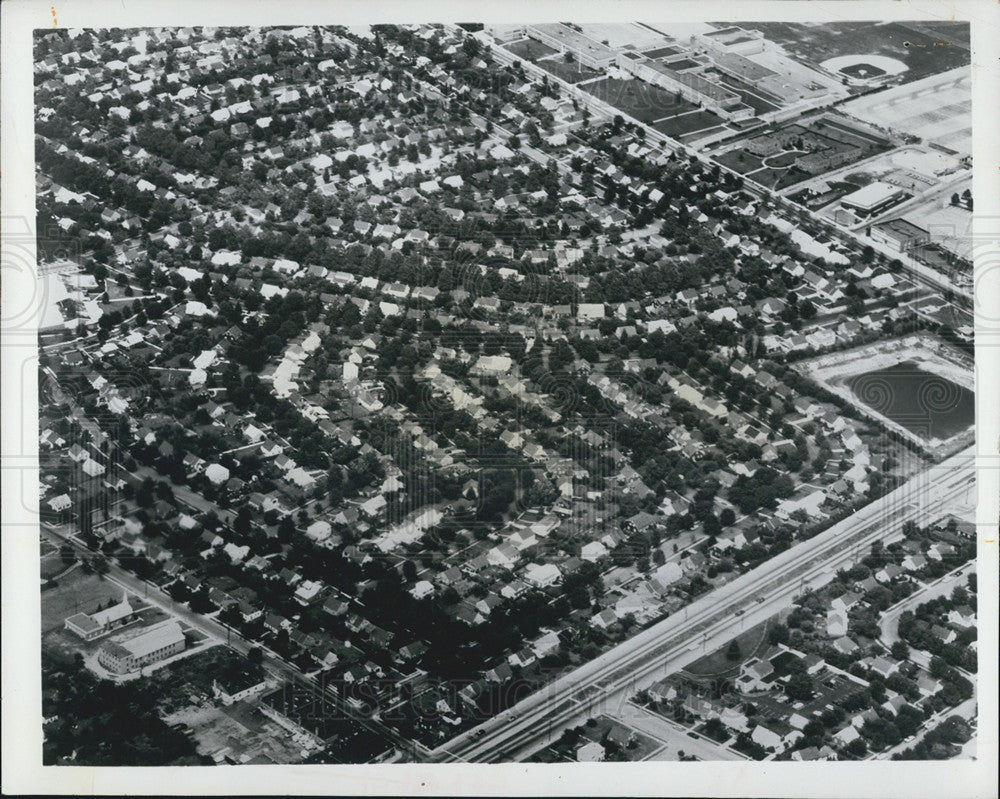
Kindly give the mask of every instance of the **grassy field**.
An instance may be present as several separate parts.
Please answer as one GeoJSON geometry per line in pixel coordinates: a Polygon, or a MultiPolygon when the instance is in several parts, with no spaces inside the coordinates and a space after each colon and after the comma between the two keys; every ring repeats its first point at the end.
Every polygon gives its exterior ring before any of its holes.
{"type": "Polygon", "coordinates": [[[703,678],[715,679],[725,677],[731,677],[738,673],[740,665],[751,657],[767,649],[768,645],[768,630],[771,622],[765,622],[742,633],[734,639],[738,644],[740,651],[740,658],[734,661],[727,658],[728,643],[717,650],[701,658],[688,666],[684,670],[687,674],[696,679],[703,678]]]}
{"type": "Polygon", "coordinates": [[[766,165],[770,167],[786,167],[794,163],[796,158],[800,155],[805,154],[801,151],[787,151],[770,156],[766,159],[766,165]]]}
{"type": "Polygon", "coordinates": [[[758,169],[763,166],[762,159],[755,155],[737,148],[714,158],[719,163],[742,174],[758,169]]]}
{"type": "Polygon", "coordinates": [[[723,120],[713,113],[706,111],[696,111],[661,120],[652,126],[667,136],[676,137],[722,125],[723,120]]]}
{"type": "Polygon", "coordinates": [[[533,39],[525,39],[504,45],[504,47],[517,56],[526,60],[533,61],[557,53],[558,51],[533,39]]]}
{"type": "Polygon", "coordinates": [[[536,65],[555,76],[571,83],[577,83],[598,77],[601,73],[583,65],[576,61],[567,62],[559,58],[551,58],[535,61],[536,65]]]}
{"type": "Polygon", "coordinates": [[[81,569],[76,569],[63,578],[56,587],[44,591],[41,596],[42,633],[62,627],[65,618],[79,612],[91,613],[95,611],[99,603],[106,607],[110,599],[114,603],[120,602],[122,595],[122,589],[109,581],[93,575],[84,574],[81,569]]]}
{"type": "Polygon", "coordinates": [[[669,92],[636,79],[614,79],[608,78],[585,85],[581,88],[601,100],[619,109],[636,119],[647,124],[663,118],[697,110],[696,106],[682,98],[677,93],[669,92]]]}

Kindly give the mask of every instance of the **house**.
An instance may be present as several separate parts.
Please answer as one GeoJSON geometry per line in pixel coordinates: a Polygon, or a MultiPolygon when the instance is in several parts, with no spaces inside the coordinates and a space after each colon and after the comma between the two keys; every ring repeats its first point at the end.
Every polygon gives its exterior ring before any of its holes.
{"type": "Polygon", "coordinates": [[[592,562],[600,559],[608,554],[605,546],[599,541],[592,541],[582,547],[580,552],[580,556],[583,560],[592,562]]]}
{"type": "Polygon", "coordinates": [[[861,737],[857,729],[852,725],[848,725],[833,735],[834,740],[839,747],[844,747],[861,737]]]}
{"type": "Polygon", "coordinates": [[[894,564],[889,564],[876,573],[874,579],[878,582],[884,584],[890,583],[902,574],[904,573],[902,568],[894,564]]]}
{"type": "Polygon", "coordinates": [[[886,678],[897,672],[900,666],[899,662],[879,656],[871,660],[870,669],[884,678],[886,678]]]}
{"type": "Polygon", "coordinates": [[[948,623],[963,630],[974,627],[976,623],[976,615],[974,610],[966,604],[950,611],[947,617],[948,623]]]}
{"type": "Polygon", "coordinates": [[[839,638],[847,635],[848,626],[848,622],[845,614],[840,613],[831,610],[827,612],[826,629],[827,636],[833,638],[839,638]]]}
{"type": "Polygon", "coordinates": [[[918,689],[923,696],[930,696],[938,692],[942,686],[941,681],[925,673],[921,673],[915,680],[918,689]]]}
{"type": "Polygon", "coordinates": [[[774,680],[774,668],[770,661],[754,657],[742,664],[740,668],[740,674],[736,681],[736,686],[741,692],[749,693],[770,688],[774,680]]]}
{"type": "Polygon", "coordinates": [[[830,601],[830,607],[838,613],[845,614],[859,602],[862,596],[855,592],[846,592],[830,601]]]}
{"type": "Polygon", "coordinates": [[[835,650],[843,654],[849,655],[856,651],[858,647],[852,639],[845,635],[833,641],[831,645],[835,650]]]}
{"type": "Polygon", "coordinates": [[[621,749],[627,748],[635,739],[635,732],[629,728],[619,724],[613,724],[604,735],[605,741],[621,749]]]}
{"type": "Polygon", "coordinates": [[[956,632],[952,629],[936,624],[931,627],[931,635],[936,639],[938,639],[947,644],[951,643],[956,640],[957,636],[956,632]]]}
{"type": "Polygon", "coordinates": [[[678,696],[678,692],[674,683],[669,680],[665,679],[656,683],[648,689],[648,693],[651,699],[658,702],[664,702],[671,701],[678,696]]]}
{"type": "Polygon", "coordinates": [[[545,564],[531,563],[527,568],[524,575],[524,579],[537,588],[544,588],[552,585],[560,579],[561,575],[559,568],[555,564],[549,563],[545,564]]]}
{"type": "Polygon", "coordinates": [[[606,629],[617,621],[617,617],[613,611],[609,609],[606,609],[593,616],[590,620],[590,624],[601,629],[606,629]]]}
{"type": "Polygon", "coordinates": [[[305,580],[299,584],[294,593],[294,598],[299,604],[308,605],[312,602],[317,599],[323,588],[323,583],[316,581],[305,580]]]}
{"type": "Polygon", "coordinates": [[[591,741],[579,747],[576,753],[576,760],[579,762],[599,762],[604,760],[605,756],[605,747],[600,743],[595,741],[591,741]]]}
{"type": "Polygon", "coordinates": [[[919,571],[926,567],[927,563],[927,559],[925,556],[918,554],[910,554],[904,558],[901,564],[902,568],[908,572],[914,572],[919,571]]]}
{"type": "Polygon", "coordinates": [[[776,752],[782,752],[802,736],[801,732],[796,730],[786,723],[778,721],[771,721],[764,723],[758,724],[751,733],[751,740],[768,749],[772,749],[776,752]]]}
{"type": "Polygon", "coordinates": [[[410,589],[410,594],[416,599],[422,599],[432,595],[435,590],[433,584],[426,580],[421,580],[416,583],[412,589],[410,589]]]}
{"type": "Polygon", "coordinates": [[[957,551],[952,545],[941,542],[936,542],[929,547],[926,554],[928,558],[938,561],[942,561],[947,558],[953,557],[957,551]]]}
{"type": "Polygon", "coordinates": [[[561,644],[558,634],[553,631],[548,631],[534,641],[531,646],[537,658],[543,658],[552,654],[558,651],[561,644]]]}

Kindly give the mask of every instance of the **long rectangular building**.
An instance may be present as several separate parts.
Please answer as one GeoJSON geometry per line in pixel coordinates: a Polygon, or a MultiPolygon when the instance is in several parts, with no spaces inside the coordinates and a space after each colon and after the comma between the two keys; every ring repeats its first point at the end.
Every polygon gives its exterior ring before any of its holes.
{"type": "Polygon", "coordinates": [[[616,51],[605,45],[562,23],[544,23],[527,26],[526,31],[528,36],[562,52],[570,52],[582,65],[595,69],[603,70],[610,66],[616,58],[616,51]]]}
{"type": "Polygon", "coordinates": [[[110,671],[119,674],[125,674],[139,670],[144,666],[166,658],[183,651],[186,645],[186,640],[178,621],[170,620],[153,626],[136,636],[118,641],[112,640],[105,643],[98,652],[98,662],[110,671]]]}

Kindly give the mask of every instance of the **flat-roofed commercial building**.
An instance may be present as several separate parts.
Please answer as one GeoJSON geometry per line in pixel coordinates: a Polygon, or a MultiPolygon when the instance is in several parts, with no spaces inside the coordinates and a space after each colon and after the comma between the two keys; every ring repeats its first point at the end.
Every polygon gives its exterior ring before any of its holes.
{"type": "Polygon", "coordinates": [[[841,200],[841,205],[852,209],[862,215],[867,216],[875,215],[895,205],[905,194],[903,189],[883,181],[876,181],[845,196],[841,200]]]}
{"type": "Polygon", "coordinates": [[[901,252],[930,242],[930,235],[928,231],[903,219],[893,219],[873,226],[871,232],[871,238],[875,240],[888,245],[901,252]]]}
{"type": "Polygon", "coordinates": [[[705,106],[729,118],[742,118],[746,116],[753,116],[753,109],[748,106],[743,106],[741,97],[723,86],[713,82],[690,70],[680,72],[658,61],[644,58],[633,52],[625,52],[618,56],[617,63],[620,68],[641,80],[669,91],[677,92],[689,102],[705,106]]]}
{"type": "Polygon", "coordinates": [[[545,23],[527,26],[526,31],[528,36],[562,52],[570,52],[582,65],[595,69],[604,70],[615,61],[616,51],[605,45],[562,23],[545,23]]]}

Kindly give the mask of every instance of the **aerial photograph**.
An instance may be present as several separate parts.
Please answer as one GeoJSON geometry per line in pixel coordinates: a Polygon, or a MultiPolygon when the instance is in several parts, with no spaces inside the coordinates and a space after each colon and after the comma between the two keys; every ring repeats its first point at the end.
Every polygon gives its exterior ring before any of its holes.
{"type": "Polygon", "coordinates": [[[977,758],[977,577],[971,67],[968,21],[426,24],[272,27],[38,28],[32,33],[37,271],[46,299],[37,334],[43,764],[63,766],[965,760],[977,758]]]}

